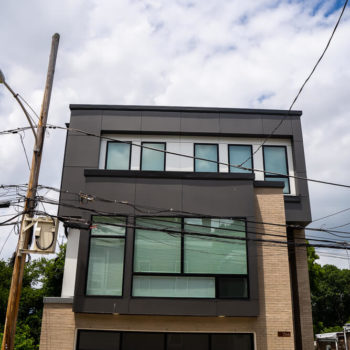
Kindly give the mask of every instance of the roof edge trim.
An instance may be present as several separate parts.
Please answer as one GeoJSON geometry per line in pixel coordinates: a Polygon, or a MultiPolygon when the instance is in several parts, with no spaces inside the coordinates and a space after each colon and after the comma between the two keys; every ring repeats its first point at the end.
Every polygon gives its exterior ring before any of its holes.
{"type": "Polygon", "coordinates": [[[279,115],[302,116],[302,111],[298,110],[294,110],[288,111],[289,110],[266,109],[258,109],[236,108],[208,107],[192,107],[170,106],[155,106],[133,105],[116,105],[82,104],[70,104],[69,106],[70,110],[121,110],[144,111],[166,111],[189,112],[195,112],[218,113],[229,113],[252,114],[260,114],[279,115]]]}

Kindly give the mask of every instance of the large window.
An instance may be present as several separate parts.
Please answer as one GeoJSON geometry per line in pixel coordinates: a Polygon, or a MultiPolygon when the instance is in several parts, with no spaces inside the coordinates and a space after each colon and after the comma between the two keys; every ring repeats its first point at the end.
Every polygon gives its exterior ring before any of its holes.
{"type": "Polygon", "coordinates": [[[107,142],[106,162],[105,167],[106,169],[117,170],[130,170],[131,154],[131,144],[122,142],[113,142],[107,142]]]}
{"type": "Polygon", "coordinates": [[[195,158],[202,158],[200,159],[195,159],[194,164],[194,172],[219,172],[218,155],[218,144],[194,144],[194,154],[195,158]]]}
{"type": "Polygon", "coordinates": [[[197,218],[141,217],[136,219],[134,250],[133,296],[142,297],[212,298],[248,298],[247,267],[247,254],[245,222],[241,220],[214,218],[197,218]]]}
{"type": "Polygon", "coordinates": [[[142,142],[142,146],[150,147],[148,148],[142,147],[141,164],[141,170],[152,171],[165,171],[165,153],[166,143],[160,143],[142,142]]]}
{"type": "Polygon", "coordinates": [[[136,332],[124,332],[110,331],[88,330],[78,330],[77,343],[76,350],[96,350],[100,349],[109,350],[142,350],[146,349],[159,350],[187,350],[191,349],[202,350],[250,350],[254,349],[254,343],[253,334],[249,333],[229,333],[225,334],[205,333],[168,333],[136,332]]]}
{"type": "Polygon", "coordinates": [[[288,173],[287,155],[286,146],[263,146],[264,169],[265,171],[265,180],[272,181],[280,181],[284,182],[284,186],[283,193],[286,194],[290,193],[290,189],[288,173]],[[282,175],[275,175],[280,174],[282,175]]]}
{"type": "Polygon", "coordinates": [[[237,166],[243,165],[242,166],[249,169],[253,169],[252,156],[252,146],[250,145],[230,145],[228,146],[229,160],[229,165],[235,165],[230,167],[229,171],[235,173],[251,173],[252,171],[253,170],[248,170],[236,167],[233,166],[237,166]]]}
{"type": "Polygon", "coordinates": [[[125,230],[126,218],[122,217],[94,217],[93,222],[93,226],[91,230],[90,247],[88,269],[86,292],[87,295],[97,295],[122,296],[124,260],[125,230]]]}

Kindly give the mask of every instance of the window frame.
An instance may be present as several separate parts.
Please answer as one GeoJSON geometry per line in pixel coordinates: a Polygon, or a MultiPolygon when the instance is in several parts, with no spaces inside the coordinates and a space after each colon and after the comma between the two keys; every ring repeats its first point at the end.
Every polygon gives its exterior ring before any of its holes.
{"type": "Polygon", "coordinates": [[[127,242],[128,216],[124,215],[95,215],[91,217],[91,221],[93,226],[93,217],[109,217],[113,218],[114,217],[125,218],[125,232],[124,236],[102,235],[92,235],[92,227],[90,227],[89,232],[89,239],[87,257],[87,262],[86,266],[85,277],[84,296],[91,298],[116,298],[120,299],[124,297],[125,276],[126,262],[126,248],[127,242]],[[91,239],[96,237],[99,238],[110,238],[115,239],[124,240],[123,259],[123,273],[122,278],[121,295],[95,294],[88,294],[87,290],[88,284],[88,277],[90,262],[91,239]]]}
{"type": "MultiPolygon", "coordinates": [[[[139,170],[142,171],[166,171],[166,155],[167,147],[166,149],[167,142],[162,142],[154,141],[156,142],[148,141],[142,141],[141,144],[140,161],[140,165],[139,170]],[[145,144],[163,144],[164,146],[164,151],[159,151],[159,152],[163,154],[164,158],[163,165],[163,170],[144,170],[142,169],[143,157],[143,153],[144,149],[143,145],[145,144]]],[[[153,151],[156,152],[158,152],[157,151],[153,151]]]]}
{"type": "MultiPolygon", "coordinates": [[[[231,167],[230,147],[233,146],[246,146],[250,147],[250,151],[251,167],[252,170],[250,170],[247,172],[246,173],[250,173],[250,174],[254,173],[254,163],[253,150],[253,146],[250,144],[227,144],[228,158],[228,162],[229,166],[227,167],[229,168],[228,171],[230,173],[236,173],[231,171],[231,167]]],[[[246,172],[236,172],[239,173],[244,173],[246,172]]]]}
{"type": "Polygon", "coordinates": [[[120,141],[116,140],[114,141],[107,141],[106,147],[105,158],[105,164],[104,168],[107,170],[114,170],[123,171],[127,171],[131,169],[132,148],[132,142],[130,141],[120,141]],[[129,158],[128,169],[113,169],[107,168],[108,156],[109,145],[113,143],[124,144],[128,144],[129,146],[130,151],[129,152],[129,158]]]}
{"type": "MultiPolygon", "coordinates": [[[[289,168],[288,159],[287,146],[285,145],[263,145],[262,152],[263,159],[264,173],[264,180],[266,180],[266,178],[271,179],[282,178],[286,178],[288,182],[288,187],[289,191],[285,193],[284,190],[284,186],[283,189],[283,195],[290,195],[291,193],[291,185],[289,175],[289,168]],[[286,170],[287,174],[285,175],[266,175],[269,171],[266,170],[265,150],[266,147],[281,148],[285,149],[284,150],[286,163],[286,170]]],[[[270,181],[272,180],[268,180],[266,181],[270,181]]]]}
{"type": "MultiPolygon", "coordinates": [[[[194,273],[186,273],[184,270],[184,238],[185,234],[191,235],[190,233],[186,233],[184,229],[185,221],[186,218],[198,218],[198,216],[174,216],[174,218],[180,218],[181,220],[181,238],[181,252],[180,256],[181,260],[181,268],[179,273],[155,272],[134,272],[135,252],[136,231],[137,227],[136,222],[137,218],[163,218],[163,216],[156,217],[152,216],[139,215],[135,217],[133,234],[132,251],[131,287],[130,291],[132,299],[140,299],[144,298],[151,299],[165,299],[174,300],[179,299],[184,300],[188,299],[193,300],[250,300],[250,291],[249,256],[248,241],[247,222],[246,218],[240,217],[207,217],[213,219],[243,220],[244,222],[245,237],[246,241],[245,248],[246,258],[247,274],[228,274],[194,273]],[[202,297],[198,298],[192,297],[172,297],[150,296],[134,296],[133,293],[134,276],[143,276],[186,277],[211,277],[215,279],[215,298],[202,297]],[[224,278],[230,278],[234,279],[245,278],[247,282],[247,295],[244,297],[219,297],[219,277],[224,278]]],[[[164,216],[165,219],[170,216],[164,216]]]]}
{"type": "MultiPolygon", "coordinates": [[[[196,170],[196,160],[203,161],[205,161],[206,160],[196,159],[196,147],[197,145],[210,146],[216,146],[217,153],[216,151],[217,156],[216,167],[217,167],[216,171],[210,172],[208,173],[218,173],[220,172],[219,167],[219,161],[220,163],[219,154],[219,144],[217,143],[195,143],[194,141],[193,146],[193,153],[194,157],[193,162],[193,171],[196,172],[200,172],[196,170]]],[[[210,163],[214,163],[212,162],[210,161],[210,163]]],[[[209,172],[205,172],[203,173],[207,173],[209,172]]]]}

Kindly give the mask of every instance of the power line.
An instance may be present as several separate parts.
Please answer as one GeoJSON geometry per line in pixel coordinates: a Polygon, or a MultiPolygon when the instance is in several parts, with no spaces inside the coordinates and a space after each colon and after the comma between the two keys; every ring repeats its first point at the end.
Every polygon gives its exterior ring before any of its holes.
{"type": "Polygon", "coordinates": [[[252,168],[244,167],[240,165],[235,165],[224,162],[217,161],[199,157],[183,154],[176,152],[165,150],[163,150],[135,143],[134,142],[121,140],[88,132],[78,129],[53,125],[48,125],[47,128],[66,130],[70,131],[84,134],[84,135],[96,137],[100,139],[105,139],[110,141],[114,141],[126,144],[145,149],[147,149],[167,154],[178,156],[195,160],[199,160],[226,166],[249,171],[252,172],[258,172],[270,175],[275,175],[286,178],[292,178],[306,181],[335,186],[339,187],[350,188],[350,185],[342,184],[333,182],[314,179],[304,177],[295,175],[287,175],[279,173],[257,169],[252,168]]]}
{"type": "Polygon", "coordinates": [[[323,220],[336,215],[343,213],[350,210],[350,206],[349,208],[346,208],[331,214],[327,215],[323,217],[321,217],[312,221],[313,223],[317,221],[323,220]]]}
{"type": "Polygon", "coordinates": [[[1,255],[3,250],[12,232],[14,231],[15,227],[14,225],[9,232],[0,250],[0,257],[1,255]]]}
{"type": "MultiPolygon", "coordinates": [[[[19,94],[18,93],[18,97],[26,104],[36,117],[38,121],[40,119],[38,115],[28,102],[24,99],[24,97],[19,94]]],[[[32,122],[35,124],[34,120],[32,118],[32,122]]]]}
{"type": "Polygon", "coordinates": [[[31,127],[29,126],[27,127],[20,127],[20,128],[4,130],[0,131],[0,135],[9,134],[15,134],[21,131],[25,131],[29,129],[31,129],[31,127]]]}
{"type": "Polygon", "coordinates": [[[25,146],[23,140],[22,134],[20,133],[18,133],[18,134],[20,138],[23,149],[25,156],[28,167],[29,171],[30,170],[30,166],[28,157],[25,146]]]}
{"type": "MultiPolygon", "coordinates": [[[[94,194],[87,194],[80,192],[80,193],[69,191],[64,189],[62,190],[51,186],[47,186],[39,185],[38,188],[43,188],[52,190],[56,192],[70,194],[78,196],[81,200],[85,198],[87,202],[91,202],[95,200],[109,203],[114,204],[126,205],[132,207],[136,210],[148,214],[171,213],[178,213],[188,215],[192,215],[202,217],[211,217],[213,214],[205,213],[206,214],[187,211],[178,210],[171,208],[163,208],[148,206],[140,205],[126,201],[121,200],[111,199],[100,197],[94,194]]],[[[257,224],[273,226],[280,227],[284,227],[296,229],[303,229],[311,231],[317,231],[328,233],[332,232],[336,233],[345,234],[350,234],[350,232],[340,231],[330,231],[329,229],[319,228],[307,228],[295,225],[274,223],[257,221],[249,220],[244,220],[247,222],[257,224]]],[[[54,204],[59,204],[59,200],[53,200],[57,202],[54,204]]],[[[114,215],[115,213],[110,212],[109,215],[114,215]]],[[[86,207],[81,207],[81,209],[86,209],[86,207]]]]}
{"type": "Polygon", "coordinates": [[[344,3],[342,10],[337,21],[330,37],[321,55],[314,66],[299,90],[297,94],[291,104],[286,115],[284,115],[278,124],[259,146],[247,160],[240,164],[241,165],[245,164],[248,160],[250,160],[273,135],[279,128],[285,120],[287,116],[289,116],[291,110],[298,99],[305,86],[310,79],[311,77],[314,73],[319,64],[323,58],[330,44],[337,29],[346,7],[348,3],[348,0],[346,0],[344,3]]]}
{"type": "MultiPolygon", "coordinates": [[[[68,204],[60,203],[59,205],[72,208],[85,210],[99,215],[104,216],[116,215],[116,213],[105,212],[78,206],[72,204],[68,204]]],[[[245,229],[245,232],[252,234],[259,235],[273,236],[276,237],[287,238],[286,234],[282,235],[270,234],[266,232],[250,231],[245,229]]],[[[311,238],[310,241],[340,244],[344,245],[344,243],[347,244],[346,242],[342,241],[334,241],[321,239],[311,238]]],[[[167,229],[165,225],[163,228],[159,228],[155,229],[156,231],[167,232],[181,232],[183,231],[178,231],[171,229],[167,229]]],[[[242,232],[242,230],[229,229],[225,228],[220,228],[220,231],[227,231],[232,232],[236,231],[238,232],[242,232]]],[[[211,226],[191,224],[186,224],[186,226],[199,226],[208,228],[212,228],[211,226]]],[[[165,223],[170,221],[162,220],[160,216],[160,219],[156,218],[152,219],[159,224],[159,221],[165,223]]],[[[55,204],[57,205],[59,204],[52,201],[44,200],[45,203],[55,204]]],[[[231,237],[216,235],[216,237],[222,238],[226,238],[230,239],[231,237]]],[[[191,230],[191,233],[203,236],[206,234],[200,233],[193,233],[191,230]]],[[[118,225],[107,223],[103,225],[119,226],[118,225]]],[[[65,217],[58,217],[64,220],[70,219],[65,217]]],[[[238,219],[236,221],[242,221],[246,222],[246,220],[238,219]]],[[[128,215],[128,217],[135,217],[135,215],[128,215]]],[[[270,240],[265,240],[270,242],[275,243],[274,241],[270,240]]],[[[144,218],[150,219],[150,217],[146,217],[144,218]]],[[[226,219],[222,218],[224,220],[226,219]]],[[[239,240],[241,239],[237,238],[239,240]]]]}
{"type": "MultiPolygon", "coordinates": [[[[326,245],[316,244],[300,243],[292,242],[288,241],[286,236],[286,240],[270,240],[257,238],[243,237],[236,237],[214,234],[209,234],[200,232],[196,232],[183,230],[168,229],[162,228],[163,229],[154,228],[150,228],[146,226],[129,224],[122,224],[102,223],[100,222],[96,223],[92,222],[91,225],[96,225],[101,224],[109,226],[123,227],[128,228],[138,229],[152,231],[162,232],[170,234],[181,234],[191,236],[195,236],[201,238],[205,237],[213,239],[214,238],[219,238],[225,241],[229,240],[242,241],[248,241],[272,243],[272,244],[283,245],[289,246],[290,245],[298,247],[307,247],[309,246],[321,248],[338,249],[346,249],[345,242],[342,242],[342,245],[326,245]]],[[[247,233],[255,233],[253,232],[244,231],[247,233]]]]}

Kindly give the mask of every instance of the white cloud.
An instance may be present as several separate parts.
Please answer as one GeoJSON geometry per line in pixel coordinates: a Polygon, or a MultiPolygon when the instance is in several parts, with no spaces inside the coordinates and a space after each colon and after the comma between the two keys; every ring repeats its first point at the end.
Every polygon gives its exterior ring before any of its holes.
{"type": "MultiPolygon", "coordinates": [[[[17,0],[3,4],[0,28],[0,41],[2,45],[1,66],[10,85],[39,111],[44,87],[51,36],[58,31],[61,37],[48,123],[64,125],[69,119],[68,104],[74,103],[181,105],[287,109],[326,44],[340,11],[324,16],[333,5],[333,1],[326,2],[313,14],[317,1],[278,1],[270,0],[248,1],[180,0],[176,1],[154,0],[51,1],[35,0],[30,2],[17,0]]],[[[350,141],[348,112],[350,108],[349,89],[350,74],[349,57],[350,16],[347,10],[327,54],[294,108],[304,111],[302,119],[308,175],[313,178],[349,184],[350,166],[348,149],[350,141]]],[[[27,167],[18,135],[0,136],[0,158],[5,165],[0,173],[0,183],[27,183],[27,167]]],[[[63,155],[65,132],[56,130],[46,139],[40,183],[59,186],[63,155]]],[[[350,205],[348,190],[321,185],[310,185],[313,214],[315,218],[350,205]]],[[[0,88],[0,117],[2,130],[26,125],[26,120],[9,93],[0,88]]],[[[25,140],[29,155],[32,148],[32,136],[28,130],[25,140]]],[[[332,218],[332,224],[343,223],[346,217],[332,218]]],[[[6,246],[7,256],[15,244],[9,242],[6,246]]],[[[0,248],[6,235],[0,230],[0,248]]]]}

